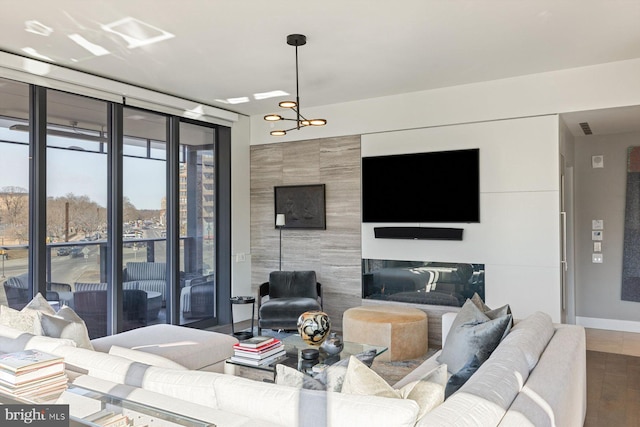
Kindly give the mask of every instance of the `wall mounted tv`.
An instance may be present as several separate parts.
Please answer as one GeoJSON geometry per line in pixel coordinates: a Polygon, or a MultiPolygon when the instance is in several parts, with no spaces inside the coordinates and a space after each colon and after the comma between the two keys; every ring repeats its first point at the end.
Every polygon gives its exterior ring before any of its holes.
{"type": "Polygon", "coordinates": [[[362,157],[362,208],[363,222],[391,223],[395,222],[428,223],[442,222],[447,223],[471,223],[480,221],[479,161],[479,149],[460,150],[368,157],[362,157]]]}

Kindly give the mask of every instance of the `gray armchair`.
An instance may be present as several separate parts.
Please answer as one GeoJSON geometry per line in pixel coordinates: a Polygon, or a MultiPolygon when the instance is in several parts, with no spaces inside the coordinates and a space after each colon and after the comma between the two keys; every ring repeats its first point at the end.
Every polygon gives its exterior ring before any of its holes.
{"type": "Polygon", "coordinates": [[[298,317],[304,312],[314,310],[323,310],[321,284],[316,281],[315,271],[275,271],[270,273],[269,281],[260,285],[258,293],[258,336],[263,328],[273,329],[296,330],[298,317]]]}
{"type": "Polygon", "coordinates": [[[166,301],[167,278],[166,277],[166,263],[162,262],[127,262],[123,274],[123,289],[137,289],[147,291],[159,292],[162,297],[162,304],[164,305],[166,301]]]}

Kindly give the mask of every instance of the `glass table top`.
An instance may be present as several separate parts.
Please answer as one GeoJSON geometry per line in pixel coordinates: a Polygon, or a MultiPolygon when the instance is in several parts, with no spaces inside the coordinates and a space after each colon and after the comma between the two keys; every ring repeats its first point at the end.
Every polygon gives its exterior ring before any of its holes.
{"type": "Polygon", "coordinates": [[[292,334],[282,340],[286,354],[267,365],[256,366],[252,365],[246,365],[242,363],[229,360],[226,362],[233,364],[271,372],[275,372],[276,365],[281,364],[304,371],[308,371],[303,366],[301,354],[302,350],[313,348],[319,349],[319,358],[314,361],[313,365],[320,363],[327,365],[333,364],[343,359],[348,359],[351,355],[355,355],[372,350],[376,350],[376,357],[381,354],[387,351],[387,347],[347,341],[343,341],[344,347],[342,351],[336,355],[329,355],[317,346],[310,345],[304,342],[299,334],[292,334]]]}
{"type": "Polygon", "coordinates": [[[58,397],[46,400],[21,398],[2,393],[0,397],[0,404],[27,404],[40,405],[44,404],[53,405],[69,405],[70,425],[93,426],[101,426],[109,419],[114,420],[126,417],[129,426],[149,426],[176,427],[180,426],[193,427],[216,427],[215,425],[204,421],[171,412],[165,410],[104,393],[69,384],[67,389],[61,392],[58,397]]]}

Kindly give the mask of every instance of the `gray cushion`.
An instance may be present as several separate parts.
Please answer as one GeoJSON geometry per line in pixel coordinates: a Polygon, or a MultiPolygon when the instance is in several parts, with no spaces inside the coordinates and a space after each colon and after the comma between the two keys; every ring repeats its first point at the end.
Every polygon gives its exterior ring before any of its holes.
{"type": "Polygon", "coordinates": [[[316,299],[318,297],[316,285],[316,276],[315,271],[275,271],[270,273],[269,280],[269,299],[286,297],[288,298],[303,297],[316,299]]]}
{"type": "Polygon", "coordinates": [[[107,290],[107,284],[106,282],[98,283],[89,283],[75,282],[74,287],[76,292],[77,291],[100,291],[107,290]]]}
{"type": "Polygon", "coordinates": [[[447,363],[449,373],[456,373],[463,368],[473,355],[477,356],[481,364],[487,359],[500,342],[512,320],[511,314],[507,314],[492,320],[482,312],[471,300],[467,300],[458,314],[447,337],[441,354],[438,359],[440,363],[447,363]]]}
{"type": "Polygon", "coordinates": [[[538,362],[539,358],[554,334],[555,330],[551,318],[548,314],[541,312],[537,312],[520,321],[512,328],[507,337],[505,337],[500,347],[515,346],[521,350],[526,358],[530,370],[534,368],[538,362]]]}
{"type": "Polygon", "coordinates": [[[159,280],[166,281],[166,263],[157,262],[128,262],[126,265],[126,276],[123,280],[127,281],[148,280],[159,280]]]}

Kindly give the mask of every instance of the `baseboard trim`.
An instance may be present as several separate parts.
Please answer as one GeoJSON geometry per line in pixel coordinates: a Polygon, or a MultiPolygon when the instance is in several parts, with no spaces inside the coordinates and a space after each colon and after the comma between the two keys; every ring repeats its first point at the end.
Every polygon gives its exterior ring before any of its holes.
{"type": "Polygon", "coordinates": [[[608,330],[625,332],[640,333],[640,322],[636,321],[631,321],[611,319],[595,318],[576,316],[576,324],[580,325],[587,328],[600,329],[608,330]]]}

